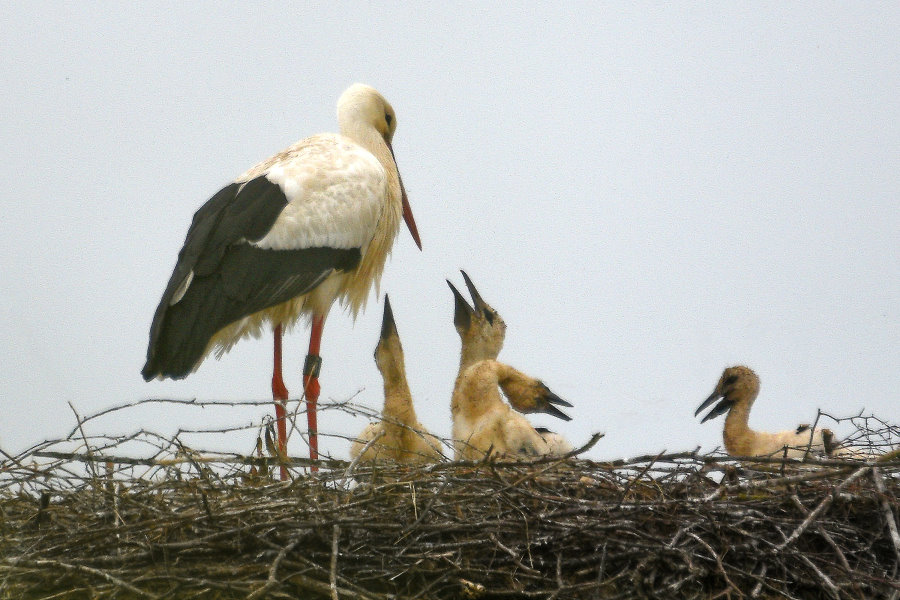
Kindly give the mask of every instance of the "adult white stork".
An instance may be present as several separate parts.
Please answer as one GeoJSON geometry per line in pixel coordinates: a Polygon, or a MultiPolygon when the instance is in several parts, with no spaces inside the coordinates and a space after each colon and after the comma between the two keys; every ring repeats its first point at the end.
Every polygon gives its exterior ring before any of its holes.
{"type": "MultiPolygon", "coordinates": [[[[281,370],[281,329],[304,315],[311,320],[310,343],[303,374],[308,417],[310,457],[318,458],[316,404],[319,395],[320,343],[324,322],[333,302],[339,298],[355,318],[364,306],[372,286],[378,284],[402,215],[419,249],[421,244],[390,143],[397,126],[394,110],[378,91],[363,84],[353,84],[341,95],[336,109],[341,134],[319,134],[306,138],[251,168],[212,197],[195,214],[173,272],[152,320],[146,362],[142,371],[143,379],[166,378],[180,379],[193,372],[213,349],[219,357],[247,335],[259,336],[267,322],[274,328],[274,362],[272,389],[275,402],[279,449],[286,451],[285,401],[288,397],[281,370]]],[[[280,477],[288,478],[284,466],[280,477]]]]}

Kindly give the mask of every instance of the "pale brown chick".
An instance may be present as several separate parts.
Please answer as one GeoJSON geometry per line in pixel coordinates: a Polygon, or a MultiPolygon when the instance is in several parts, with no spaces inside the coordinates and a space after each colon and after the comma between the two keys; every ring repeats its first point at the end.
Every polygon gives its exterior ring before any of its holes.
{"type": "Polygon", "coordinates": [[[718,402],[700,422],[704,422],[727,412],[723,433],[723,437],[726,450],[731,456],[780,456],[786,451],[788,457],[803,458],[808,451],[825,454],[826,450],[822,432],[831,432],[821,429],[811,432],[809,425],[801,425],[795,429],[772,433],[760,432],[751,429],[748,424],[750,409],[759,393],[760,383],[758,376],[747,366],[735,366],[725,369],[714,391],[696,410],[695,416],[714,403],[718,402]]]}
{"type": "Polygon", "coordinates": [[[383,322],[380,336],[375,352],[375,361],[383,377],[385,398],[381,421],[369,424],[352,444],[350,453],[352,460],[358,457],[361,462],[388,460],[404,463],[428,463],[443,460],[441,441],[427,430],[417,419],[406,375],[403,352],[390,304],[386,294],[383,322]],[[384,435],[362,453],[367,443],[384,431],[384,435]]]}
{"type": "MultiPolygon", "coordinates": [[[[496,359],[504,343],[507,326],[497,311],[484,300],[465,271],[460,271],[473,301],[471,306],[449,280],[447,282],[453,293],[455,302],[454,315],[454,324],[461,341],[460,366],[454,388],[458,386],[461,376],[466,369],[479,361],[496,359]]],[[[546,393],[534,394],[518,394],[506,396],[513,408],[523,413],[545,413],[567,421],[572,419],[557,408],[557,405],[571,407],[571,404],[563,400],[545,388],[546,393]]]]}
{"type": "Polygon", "coordinates": [[[502,400],[500,389],[509,397],[542,395],[553,394],[541,382],[495,360],[483,360],[465,369],[459,378],[452,397],[451,412],[453,419],[453,437],[457,459],[481,459],[490,451],[493,455],[522,458],[554,454],[552,448],[527,420],[502,400]]]}

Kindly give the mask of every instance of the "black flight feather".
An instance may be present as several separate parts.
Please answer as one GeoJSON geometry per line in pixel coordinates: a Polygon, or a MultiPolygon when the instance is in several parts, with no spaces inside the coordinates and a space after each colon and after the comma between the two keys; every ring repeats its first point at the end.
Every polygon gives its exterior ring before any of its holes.
{"type": "Polygon", "coordinates": [[[230,184],[215,195],[196,212],[174,270],[155,313],[151,327],[146,363],[141,373],[146,381],[158,376],[182,378],[194,369],[212,337],[222,328],[237,320],[310,291],[334,271],[347,271],[357,267],[361,257],[360,248],[340,249],[322,247],[287,250],[263,249],[250,245],[266,235],[288,202],[278,185],[261,176],[243,184],[230,184]],[[194,277],[178,302],[171,302],[192,272],[194,277]]]}

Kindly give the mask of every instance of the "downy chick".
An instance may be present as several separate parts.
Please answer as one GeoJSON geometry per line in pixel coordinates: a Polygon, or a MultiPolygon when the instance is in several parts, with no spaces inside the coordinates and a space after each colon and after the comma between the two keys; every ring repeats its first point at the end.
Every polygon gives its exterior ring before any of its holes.
{"type": "Polygon", "coordinates": [[[773,433],[761,432],[750,429],[748,422],[750,410],[759,392],[760,384],[758,376],[747,366],[736,366],[725,369],[714,391],[697,409],[695,416],[718,400],[718,404],[700,421],[704,422],[727,412],[723,434],[726,451],[733,456],[781,456],[787,447],[786,456],[794,458],[803,458],[808,451],[825,454],[826,449],[823,439],[823,432],[828,436],[831,432],[824,428],[811,433],[809,425],[801,425],[795,429],[773,433]]]}
{"type": "Polygon", "coordinates": [[[501,399],[500,388],[510,397],[534,394],[553,394],[544,385],[509,366],[494,360],[482,360],[467,368],[459,378],[452,398],[453,436],[457,460],[475,460],[483,458],[488,452],[497,456],[519,458],[549,455],[553,453],[549,445],[522,414],[515,411],[501,399]]]}
{"type": "Polygon", "coordinates": [[[559,434],[551,431],[544,427],[536,427],[535,429],[548,445],[551,455],[560,456],[573,452],[574,448],[569,441],[559,434]]]}
{"type": "MultiPolygon", "coordinates": [[[[465,370],[479,361],[496,359],[504,343],[507,326],[497,311],[484,300],[466,273],[460,271],[474,303],[470,306],[462,295],[449,280],[447,282],[453,293],[455,302],[454,315],[454,324],[461,341],[460,365],[454,388],[458,386],[461,378],[465,370]]],[[[525,395],[507,398],[514,409],[523,413],[545,413],[567,421],[572,419],[555,406],[573,407],[553,393],[548,395],[525,395]]]]}
{"type": "Polygon", "coordinates": [[[510,409],[510,405],[521,412],[544,412],[566,420],[571,419],[555,405],[572,406],[554,394],[539,381],[495,360],[501,350],[505,337],[506,325],[496,310],[484,301],[467,274],[463,270],[462,274],[473,301],[471,306],[448,280],[455,299],[454,324],[461,340],[460,368],[456,379],[451,405],[453,420],[453,435],[457,459],[482,458],[488,450],[501,455],[537,456],[553,453],[550,446],[525,418],[510,409]],[[502,388],[510,404],[503,402],[498,388],[502,388]]]}
{"type": "Polygon", "coordinates": [[[417,420],[405,371],[404,356],[387,294],[380,337],[374,355],[377,366],[383,377],[385,398],[381,422],[369,424],[352,444],[350,451],[351,458],[356,460],[368,442],[383,432],[383,436],[372,444],[360,458],[360,462],[387,460],[404,463],[428,463],[443,460],[441,441],[433,435],[417,420]]]}

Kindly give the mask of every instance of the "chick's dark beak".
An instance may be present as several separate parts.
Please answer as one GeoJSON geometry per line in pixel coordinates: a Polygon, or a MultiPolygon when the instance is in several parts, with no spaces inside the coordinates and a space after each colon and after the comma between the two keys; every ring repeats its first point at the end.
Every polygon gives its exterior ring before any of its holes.
{"type": "Polygon", "coordinates": [[[556,417],[565,421],[570,421],[572,418],[551,404],[549,404],[543,412],[552,416],[556,417]]]}
{"type": "Polygon", "coordinates": [[[718,392],[714,392],[699,406],[695,412],[695,417],[699,415],[706,408],[718,400],[720,402],[700,421],[703,423],[729,411],[735,402],[727,396],[724,396],[718,392]]]}
{"type": "Polygon", "coordinates": [[[543,410],[546,414],[554,416],[565,421],[570,421],[571,417],[558,409],[556,405],[573,408],[572,404],[562,399],[553,392],[547,389],[543,399],[546,405],[543,410]]]}
{"type": "Polygon", "coordinates": [[[487,304],[483,299],[467,274],[461,270],[462,275],[473,300],[475,310],[481,310],[489,306],[487,304]]]}
{"type": "Polygon", "coordinates": [[[474,313],[472,308],[461,294],[449,280],[447,280],[448,285],[453,292],[455,305],[454,312],[454,323],[457,328],[464,330],[468,328],[474,313]]]}
{"type": "Polygon", "coordinates": [[[386,339],[392,335],[398,335],[391,307],[388,296],[385,294],[385,304],[382,327],[380,337],[382,339],[386,339]]]}

